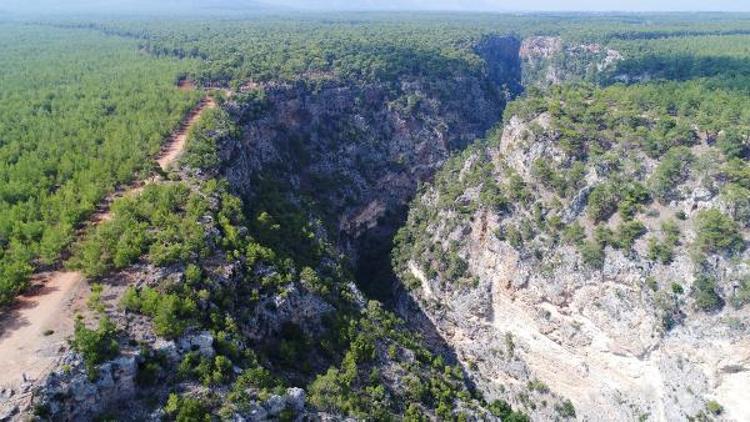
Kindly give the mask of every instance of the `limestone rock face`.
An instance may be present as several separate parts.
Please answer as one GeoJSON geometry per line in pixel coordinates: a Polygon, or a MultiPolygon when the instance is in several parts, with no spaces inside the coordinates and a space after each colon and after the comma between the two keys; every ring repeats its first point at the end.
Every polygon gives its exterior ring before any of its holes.
{"type": "Polygon", "coordinates": [[[254,311],[249,321],[243,325],[245,335],[252,340],[262,341],[264,337],[274,335],[279,332],[284,324],[291,323],[304,328],[306,332],[312,333],[319,330],[321,318],[335,310],[331,305],[319,296],[309,291],[302,284],[293,284],[281,294],[264,299],[260,306],[255,307],[254,311]]]}
{"type": "Polygon", "coordinates": [[[596,78],[600,73],[608,77],[611,72],[615,71],[618,63],[625,59],[620,52],[596,43],[588,44],[568,44],[562,38],[554,36],[533,36],[524,39],[520,47],[519,53],[522,63],[524,76],[523,80],[524,86],[546,86],[583,78],[589,79],[596,78]]]}
{"type": "Polygon", "coordinates": [[[524,39],[521,45],[519,54],[522,59],[530,61],[535,60],[549,59],[563,51],[563,43],[561,37],[543,36],[537,36],[524,39]]]}
{"type": "Polygon", "coordinates": [[[193,351],[193,350],[197,351],[202,355],[209,358],[215,356],[215,351],[213,347],[214,337],[208,332],[203,332],[185,337],[180,340],[179,345],[180,349],[183,353],[193,351]]]}
{"type": "Polygon", "coordinates": [[[286,393],[286,400],[290,407],[297,412],[302,412],[305,407],[305,392],[303,389],[294,387],[296,388],[289,388],[286,393]]]}
{"type": "Polygon", "coordinates": [[[131,355],[124,355],[98,366],[95,378],[90,378],[83,365],[80,356],[72,352],[64,357],[62,367],[48,376],[43,384],[35,389],[34,401],[40,406],[55,420],[88,420],[99,414],[112,405],[130,400],[135,396],[137,391],[135,382],[138,371],[138,363],[140,358],[137,354],[131,355]]]}
{"type": "MultiPolygon", "coordinates": [[[[564,413],[565,399],[572,402],[576,417],[585,420],[683,420],[705,412],[708,401],[717,401],[725,410],[717,419],[742,420],[750,419],[750,409],[744,397],[750,376],[750,306],[734,306],[738,280],[748,279],[750,251],[731,258],[715,254],[699,265],[691,256],[691,245],[696,236],[695,218],[703,209],[724,209],[718,190],[706,178],[695,176],[676,186],[674,199],[666,206],[653,201],[637,215],[650,234],[637,239],[629,251],[606,246],[601,268],[589,268],[575,245],[551,240],[543,231],[514,245],[507,234],[510,227],[521,227],[534,216],[531,207],[517,207],[505,213],[479,205],[478,186],[466,181],[454,202],[445,201],[435,186],[419,197],[410,221],[418,221],[425,235],[413,235],[412,254],[400,269],[402,279],[425,314],[455,351],[486,399],[501,398],[531,413],[536,420],[552,420],[564,413]],[[681,236],[672,261],[665,263],[649,258],[648,236],[660,236],[663,221],[675,220],[681,236]],[[694,293],[698,273],[710,274],[716,281],[716,293],[728,303],[720,309],[707,312],[696,306],[694,293]],[[448,275],[453,261],[463,262],[464,276],[448,275]]],[[[522,179],[536,202],[552,203],[552,194],[535,180],[534,165],[539,159],[551,164],[564,159],[547,116],[541,115],[527,121],[511,118],[499,143],[469,155],[457,177],[469,180],[472,169],[483,155],[494,179],[506,184],[509,168],[522,179]]],[[[585,208],[591,191],[607,180],[607,168],[589,168],[582,178],[582,185],[554,208],[545,208],[546,218],[556,215],[565,226],[578,222],[589,235],[593,229],[585,208]]],[[[644,155],[634,158],[646,179],[657,164],[644,155]]],[[[617,230],[619,219],[617,213],[601,224],[617,230]]],[[[697,156],[707,147],[700,143],[691,147],[697,156]]],[[[529,52],[543,47],[530,44],[529,52]]]]}

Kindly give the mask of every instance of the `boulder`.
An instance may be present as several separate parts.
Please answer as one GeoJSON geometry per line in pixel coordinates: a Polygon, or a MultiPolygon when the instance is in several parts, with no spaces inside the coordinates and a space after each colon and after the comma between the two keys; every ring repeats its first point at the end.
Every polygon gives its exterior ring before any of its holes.
{"type": "Polygon", "coordinates": [[[179,360],[179,355],[178,351],[177,346],[174,341],[169,341],[162,339],[157,339],[153,344],[153,349],[157,352],[165,356],[170,360],[175,361],[179,360]]]}
{"type": "Polygon", "coordinates": [[[305,408],[305,392],[303,389],[296,387],[291,388],[287,389],[285,399],[286,397],[286,402],[290,408],[294,410],[297,413],[303,412],[305,408]]]}
{"type": "Polygon", "coordinates": [[[286,407],[287,402],[284,397],[277,395],[273,395],[265,402],[264,406],[270,416],[276,416],[280,414],[286,407]]]}
{"type": "Polygon", "coordinates": [[[247,419],[251,421],[265,421],[268,417],[268,413],[264,407],[260,406],[256,406],[248,412],[247,419]]]}
{"type": "Polygon", "coordinates": [[[207,357],[213,357],[215,354],[213,347],[214,338],[209,332],[205,331],[195,335],[183,337],[179,343],[179,347],[182,352],[187,352],[195,350],[207,357]]]}

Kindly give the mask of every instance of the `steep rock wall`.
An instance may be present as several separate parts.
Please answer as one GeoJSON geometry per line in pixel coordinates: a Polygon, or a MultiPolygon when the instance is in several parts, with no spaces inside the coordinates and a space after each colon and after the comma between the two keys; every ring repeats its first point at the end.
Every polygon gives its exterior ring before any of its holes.
{"type": "Polygon", "coordinates": [[[247,106],[240,102],[235,105],[235,114],[243,121],[244,135],[239,142],[222,144],[221,153],[224,173],[235,191],[252,203],[260,183],[271,180],[293,202],[305,197],[323,205],[314,211],[327,225],[331,236],[355,264],[361,264],[360,279],[366,279],[363,288],[382,300],[383,286],[367,287],[375,279],[389,278],[388,254],[393,234],[405,215],[405,205],[414,194],[419,183],[426,181],[454,150],[461,149],[483,135],[500,117],[506,102],[520,91],[521,68],[518,53],[521,43],[513,37],[488,37],[475,46],[475,53],[484,60],[484,68],[476,73],[438,77],[433,75],[403,76],[397,80],[372,83],[352,83],[324,75],[288,84],[268,84],[262,87],[265,95],[261,112],[248,113],[247,106]]]}
{"type": "MultiPolygon", "coordinates": [[[[579,221],[587,232],[593,230],[585,212],[587,193],[607,180],[607,167],[593,166],[584,174],[577,194],[571,195],[554,209],[546,205],[554,202],[552,193],[537,182],[538,160],[553,164],[565,161],[548,114],[543,114],[528,121],[512,117],[498,145],[471,151],[452,172],[460,191],[429,188],[416,200],[400,259],[399,275],[410,288],[407,310],[415,300],[423,314],[411,313],[422,319],[425,315],[454,350],[488,400],[500,397],[529,412],[538,420],[553,420],[566,414],[562,405],[542,406],[563,398],[571,400],[577,417],[586,420],[645,420],[666,421],[705,417],[712,403],[720,403],[724,410],[711,416],[724,420],[746,420],[750,408],[739,398],[750,371],[750,344],[747,339],[750,308],[737,305],[741,286],[748,273],[748,250],[732,259],[716,254],[703,263],[694,262],[692,244],[697,235],[696,217],[706,209],[730,209],[719,194],[721,181],[696,174],[675,185],[675,198],[665,206],[654,201],[638,213],[647,231],[661,235],[663,223],[676,215],[681,239],[670,262],[657,262],[649,256],[648,236],[636,239],[631,250],[605,247],[601,269],[590,269],[575,246],[552,241],[549,232],[514,241],[508,227],[533,225],[536,204],[544,219],[557,215],[565,226],[579,221]],[[495,180],[509,184],[508,168],[519,178],[515,185],[527,190],[535,206],[511,206],[511,211],[501,212],[483,206],[482,185],[495,180]],[[695,293],[701,273],[716,278],[715,291],[728,305],[706,313],[696,303],[695,293]],[[489,172],[483,180],[476,177],[483,171],[489,172]],[[455,202],[445,198],[456,194],[455,202]]],[[[642,166],[628,180],[647,179],[658,163],[641,152],[632,158],[642,166]]],[[[699,138],[691,149],[696,156],[710,156],[711,139],[699,138]]],[[[617,214],[603,224],[615,229],[620,222],[617,214]]],[[[627,155],[615,148],[615,156],[627,155]]]]}

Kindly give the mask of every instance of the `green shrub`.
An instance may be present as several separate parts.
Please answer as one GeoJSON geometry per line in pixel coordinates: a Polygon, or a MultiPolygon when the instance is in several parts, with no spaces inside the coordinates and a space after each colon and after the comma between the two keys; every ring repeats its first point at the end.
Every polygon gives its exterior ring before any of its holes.
{"type": "Polygon", "coordinates": [[[97,376],[96,369],[97,365],[117,356],[119,348],[116,338],[116,327],[108,318],[104,317],[100,321],[97,329],[93,330],[87,328],[81,317],[75,321],[74,336],[71,344],[73,349],[82,355],[87,371],[89,378],[93,380],[97,376]]]}
{"type": "Polygon", "coordinates": [[[489,178],[483,182],[480,194],[480,201],[482,205],[496,211],[502,211],[507,209],[509,205],[509,201],[505,196],[500,186],[491,178],[489,178]]]}
{"type": "Polygon", "coordinates": [[[171,392],[164,408],[165,413],[171,417],[175,422],[210,422],[212,418],[208,409],[205,403],[199,399],[181,396],[171,392]]]}
{"type": "Polygon", "coordinates": [[[488,405],[488,409],[492,415],[500,418],[504,422],[529,422],[530,418],[526,415],[518,411],[514,411],[508,403],[502,400],[495,400],[488,405]]]}
{"type": "Polygon", "coordinates": [[[634,217],[638,210],[640,205],[648,201],[649,195],[645,186],[637,182],[632,182],[619,187],[622,191],[622,198],[618,205],[618,211],[622,218],[626,221],[634,217]]]}
{"type": "Polygon", "coordinates": [[[452,281],[461,279],[467,274],[468,270],[468,263],[455,252],[448,253],[448,259],[446,271],[446,275],[447,279],[452,281]]]}
{"type": "Polygon", "coordinates": [[[613,231],[607,226],[602,223],[594,228],[594,241],[604,247],[608,245],[612,245],[613,247],[617,247],[616,237],[613,231]]]}
{"type": "Polygon", "coordinates": [[[721,195],[722,199],[727,205],[729,213],[734,220],[741,223],[746,227],[750,226],[750,190],[738,184],[730,183],[723,188],[721,195]]]}
{"type": "Polygon", "coordinates": [[[714,400],[709,400],[706,404],[706,410],[711,414],[717,416],[724,412],[722,411],[724,410],[723,406],[716,401],[714,400]]]}
{"type": "Polygon", "coordinates": [[[532,195],[522,177],[518,175],[515,171],[510,171],[508,175],[506,175],[508,180],[508,185],[505,190],[513,201],[519,205],[526,204],[532,199],[532,195]]]}
{"type": "Polygon", "coordinates": [[[654,260],[666,265],[672,262],[674,256],[672,247],[664,242],[660,242],[656,237],[652,237],[648,239],[647,256],[649,259],[654,260]]]}
{"type": "Polygon", "coordinates": [[[730,160],[722,167],[721,171],[723,176],[728,182],[736,184],[750,190],[750,167],[745,160],[735,158],[730,160]]]}
{"type": "Polygon", "coordinates": [[[654,296],[657,312],[657,316],[660,320],[661,326],[665,331],[669,331],[684,319],[684,315],[680,309],[680,302],[682,301],[677,298],[675,293],[663,290],[657,292],[654,296]]]}
{"type": "Polygon", "coordinates": [[[353,376],[356,376],[356,365],[353,373],[343,373],[335,368],[330,368],[324,375],[319,375],[309,387],[310,401],[313,405],[321,409],[330,411],[335,410],[346,412],[353,412],[356,408],[356,398],[351,395],[351,384],[353,376]]]}
{"type": "Polygon", "coordinates": [[[742,135],[730,129],[720,136],[717,141],[717,145],[728,158],[743,158],[747,156],[748,150],[747,136],[742,135]]]}
{"type": "Polygon", "coordinates": [[[91,286],[91,291],[89,296],[87,299],[87,307],[92,310],[100,314],[104,313],[104,304],[102,301],[103,285],[99,283],[92,283],[91,286]]]}
{"type": "Polygon", "coordinates": [[[663,264],[668,264],[672,262],[674,255],[674,249],[679,243],[679,238],[680,234],[679,227],[673,220],[667,220],[662,225],[663,240],[659,240],[655,237],[649,238],[647,256],[649,259],[658,261],[663,264]]]}
{"type": "Polygon", "coordinates": [[[702,274],[701,273],[696,279],[693,285],[693,294],[696,306],[700,309],[706,312],[710,312],[720,309],[723,305],[723,301],[716,290],[716,282],[715,278],[702,274]]]}
{"type": "Polygon", "coordinates": [[[262,389],[269,389],[278,385],[279,381],[266,369],[260,366],[255,366],[244,370],[235,383],[236,386],[241,386],[246,388],[251,386],[262,389]]]}
{"type": "Polygon", "coordinates": [[[663,222],[661,226],[662,231],[664,235],[664,241],[669,244],[675,246],[679,244],[680,230],[678,225],[675,221],[670,219],[663,222]]]}
{"type": "Polygon", "coordinates": [[[750,276],[746,276],[737,283],[732,301],[735,307],[740,307],[750,302],[750,276]]]}
{"type": "Polygon", "coordinates": [[[674,282],[673,282],[671,286],[671,288],[672,292],[676,295],[680,295],[684,293],[684,289],[681,284],[674,282]]]}
{"type": "Polygon", "coordinates": [[[549,164],[548,160],[543,158],[537,158],[532,164],[531,173],[545,188],[553,189],[559,192],[564,192],[565,188],[566,182],[559,170],[549,164]]]}
{"type": "Polygon", "coordinates": [[[550,391],[548,386],[543,382],[541,380],[535,379],[533,380],[528,382],[527,388],[531,391],[535,391],[539,393],[544,394],[548,393],[550,391]]]}
{"type": "Polygon", "coordinates": [[[739,226],[734,220],[727,216],[717,209],[708,209],[700,212],[696,217],[696,237],[694,245],[700,253],[712,254],[713,253],[725,253],[731,255],[742,251],[745,247],[745,242],[741,235],[739,226]]]}
{"type": "Polygon", "coordinates": [[[671,149],[666,153],[649,180],[650,189],[654,197],[663,202],[665,202],[673,198],[674,189],[688,177],[690,165],[694,159],[693,155],[687,147],[679,146],[671,149]]]}
{"type": "Polygon", "coordinates": [[[121,300],[121,306],[129,312],[138,312],[153,318],[154,330],[158,335],[170,338],[179,337],[189,325],[197,313],[197,304],[189,297],[183,298],[175,294],[163,294],[149,287],[145,287],[139,292],[132,286],[125,291],[121,300]]]}
{"type": "Polygon", "coordinates": [[[581,224],[576,221],[566,227],[563,235],[563,239],[567,242],[578,246],[582,245],[586,238],[585,230],[581,224]]]}
{"type": "Polygon", "coordinates": [[[124,309],[130,312],[138,312],[140,309],[141,303],[138,291],[134,286],[129,286],[124,292],[120,302],[120,306],[124,309]]]}
{"type": "Polygon", "coordinates": [[[576,414],[574,406],[570,400],[565,400],[563,403],[555,406],[555,409],[560,416],[564,418],[575,418],[576,414]]]}
{"type": "Polygon", "coordinates": [[[516,249],[520,249],[523,245],[523,237],[521,233],[515,226],[511,225],[504,226],[504,240],[507,240],[512,247],[516,249]]]}
{"type": "Polygon", "coordinates": [[[407,408],[403,420],[405,422],[426,422],[429,420],[423,413],[419,406],[415,403],[410,403],[407,408]]]}
{"type": "Polygon", "coordinates": [[[636,240],[647,232],[646,227],[639,220],[632,220],[621,223],[618,229],[616,244],[619,248],[627,250],[631,249],[636,240]]]}
{"type": "Polygon", "coordinates": [[[202,355],[198,352],[191,352],[185,355],[178,368],[178,374],[181,378],[186,379],[194,378],[199,380],[204,386],[214,386],[221,385],[228,382],[231,378],[232,374],[232,364],[231,360],[224,356],[220,355],[210,358],[202,355]]]}
{"type": "Polygon", "coordinates": [[[604,264],[605,256],[604,245],[595,241],[585,241],[579,248],[584,263],[590,267],[597,269],[601,269],[604,264]]]}
{"type": "Polygon", "coordinates": [[[620,193],[615,185],[610,182],[605,182],[595,187],[589,195],[587,205],[587,211],[590,218],[596,222],[607,220],[617,209],[620,199],[620,193]]]}

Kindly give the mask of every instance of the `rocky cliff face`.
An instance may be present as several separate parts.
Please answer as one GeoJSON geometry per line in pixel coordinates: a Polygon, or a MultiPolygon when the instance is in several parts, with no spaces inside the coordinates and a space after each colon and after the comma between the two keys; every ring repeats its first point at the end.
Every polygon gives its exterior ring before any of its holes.
{"type": "MultiPolygon", "coordinates": [[[[602,123],[599,129],[609,151],[602,160],[574,158],[562,135],[564,124],[548,113],[532,113],[528,117],[511,119],[498,139],[469,151],[449,164],[414,204],[406,228],[400,233],[395,262],[402,280],[427,316],[454,349],[478,386],[490,398],[503,398],[543,420],[574,416],[586,420],[679,420],[708,416],[733,420],[746,420],[750,410],[741,398],[750,379],[749,307],[745,305],[750,253],[740,246],[734,252],[715,250],[700,258],[705,216],[718,210],[726,215],[737,215],[726,194],[728,179],[722,175],[722,158],[715,148],[715,135],[706,136],[696,129],[688,131],[683,159],[703,163],[670,180],[666,198],[645,201],[631,213],[608,212],[596,218],[601,187],[615,180],[630,180],[652,189],[668,160],[618,142],[602,123]],[[654,256],[669,232],[674,234],[670,256],[661,259],[654,256]],[[561,240],[569,236],[580,238],[578,242],[561,240]],[[638,227],[629,236],[625,227],[638,227]]],[[[741,217],[734,233],[748,239],[747,222],[741,217]]]]}
{"type": "MultiPolygon", "coordinates": [[[[387,259],[392,234],[404,215],[406,203],[414,194],[419,183],[427,181],[452,152],[463,148],[485,133],[497,121],[508,99],[520,92],[519,41],[509,37],[487,37],[474,50],[486,63],[479,73],[437,78],[432,75],[402,77],[395,81],[372,83],[343,82],[326,75],[289,84],[270,84],[263,86],[262,112],[247,111],[248,106],[238,102],[234,111],[237,116],[252,116],[242,119],[244,134],[240,142],[223,144],[220,154],[224,161],[223,172],[235,191],[252,203],[263,181],[271,183],[294,203],[306,198],[320,206],[310,211],[318,214],[330,229],[330,235],[353,262],[360,265],[360,279],[389,278],[378,268],[388,268],[387,259]]],[[[376,294],[380,286],[367,293],[376,294]]]]}
{"type": "Polygon", "coordinates": [[[585,80],[599,81],[603,75],[608,75],[623,58],[622,54],[616,50],[595,43],[587,44],[573,44],[565,43],[562,38],[554,36],[534,36],[524,39],[520,47],[519,54],[523,69],[523,84],[528,87],[533,86],[543,87],[562,83],[566,81],[585,80]]]}

